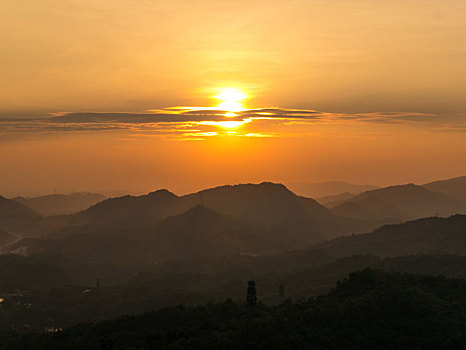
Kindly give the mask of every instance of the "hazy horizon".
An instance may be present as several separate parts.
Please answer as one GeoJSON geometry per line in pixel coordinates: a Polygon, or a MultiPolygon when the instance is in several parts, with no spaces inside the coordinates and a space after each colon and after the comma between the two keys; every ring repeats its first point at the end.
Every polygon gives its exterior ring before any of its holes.
{"type": "MultiPolygon", "coordinates": [[[[397,183],[378,184],[370,183],[352,183],[339,180],[335,180],[311,182],[284,182],[268,180],[250,181],[226,183],[221,183],[204,186],[175,186],[176,190],[172,189],[167,186],[161,186],[144,189],[109,189],[105,190],[101,189],[87,189],[71,188],[70,190],[57,188],[47,189],[41,189],[38,191],[2,191],[0,187],[0,196],[7,198],[23,197],[30,198],[56,194],[59,195],[67,195],[81,193],[95,193],[110,197],[118,197],[127,195],[138,196],[143,195],[160,190],[167,190],[178,196],[182,196],[213,188],[225,186],[232,186],[246,184],[275,183],[284,185],[293,192],[299,195],[316,198],[339,194],[348,191],[341,191],[332,188],[332,185],[339,184],[353,186],[383,188],[393,186],[412,184],[421,185],[428,183],[462,177],[465,175],[459,175],[448,178],[437,178],[427,181],[419,182],[409,181],[397,183]],[[301,185],[327,185],[329,189],[321,189],[317,192],[325,192],[324,194],[311,196],[306,194],[304,190],[300,189],[301,185]]],[[[355,190],[349,193],[356,194],[367,190],[359,191],[355,190]]]]}
{"type": "Polygon", "coordinates": [[[242,1],[171,1],[79,0],[57,1],[5,0],[0,3],[2,54],[0,58],[0,192],[28,194],[51,192],[92,191],[141,193],[164,187],[180,194],[223,184],[269,181],[285,183],[335,181],[383,186],[410,182],[421,183],[465,175],[466,87],[466,22],[466,3],[460,0],[434,1],[411,0],[378,2],[359,0],[348,3],[340,0],[242,1]]]}

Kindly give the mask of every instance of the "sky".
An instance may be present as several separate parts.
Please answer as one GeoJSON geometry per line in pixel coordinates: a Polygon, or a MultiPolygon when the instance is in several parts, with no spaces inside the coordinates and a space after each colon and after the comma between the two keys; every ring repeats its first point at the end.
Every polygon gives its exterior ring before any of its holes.
{"type": "Polygon", "coordinates": [[[53,192],[94,191],[141,193],[164,187],[180,194],[219,184],[270,181],[289,183],[339,180],[360,184],[386,185],[413,182],[419,183],[466,174],[466,2],[462,0],[175,0],[1,0],[0,8],[0,194],[41,194],[53,192]]]}

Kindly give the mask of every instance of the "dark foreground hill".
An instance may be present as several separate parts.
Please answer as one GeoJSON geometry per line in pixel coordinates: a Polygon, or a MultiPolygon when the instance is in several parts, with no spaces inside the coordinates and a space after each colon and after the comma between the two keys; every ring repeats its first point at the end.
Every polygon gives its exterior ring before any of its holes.
{"type": "Polygon", "coordinates": [[[282,349],[396,349],[455,350],[465,348],[466,341],[466,281],[416,275],[408,275],[369,270],[353,274],[325,296],[296,303],[286,302],[280,306],[268,307],[260,305],[253,309],[229,300],[223,303],[194,307],[178,306],[134,316],[126,316],[95,324],[81,324],[56,333],[20,335],[14,332],[3,332],[0,336],[0,347],[7,349],[90,349],[265,349],[269,350],[282,349]]]}
{"type": "Polygon", "coordinates": [[[276,273],[271,265],[265,272],[258,266],[229,268],[219,272],[206,273],[198,272],[186,272],[178,266],[164,272],[156,268],[140,270],[136,267],[123,267],[102,264],[77,262],[57,256],[41,255],[26,257],[4,255],[0,260],[0,272],[5,278],[0,281],[0,298],[4,299],[0,306],[0,320],[6,325],[22,331],[40,331],[50,328],[64,328],[80,322],[96,322],[126,314],[134,314],[180,304],[189,305],[201,305],[208,302],[219,302],[228,298],[243,300],[247,281],[252,278],[258,284],[260,300],[267,305],[277,305],[284,301],[278,294],[279,286],[284,285],[284,297],[299,300],[328,293],[338,281],[343,280],[351,273],[366,268],[370,268],[388,271],[438,275],[442,274],[454,278],[466,278],[466,256],[414,256],[383,259],[370,255],[362,255],[343,258],[324,264],[317,265],[303,263],[301,269],[294,268],[292,264],[276,273]]]}

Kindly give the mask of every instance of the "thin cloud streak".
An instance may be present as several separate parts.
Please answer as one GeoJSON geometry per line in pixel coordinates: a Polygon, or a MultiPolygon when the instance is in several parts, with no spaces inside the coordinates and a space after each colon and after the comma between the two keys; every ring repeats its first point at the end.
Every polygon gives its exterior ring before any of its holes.
{"type": "Polygon", "coordinates": [[[233,116],[226,117],[225,112],[215,108],[193,107],[185,107],[181,106],[141,113],[128,113],[124,112],[114,113],[95,112],[83,113],[55,113],[47,117],[26,119],[22,118],[0,118],[0,134],[23,133],[46,133],[109,132],[117,130],[130,131],[135,135],[147,134],[168,137],[181,138],[187,140],[196,140],[224,135],[229,135],[251,137],[278,137],[290,134],[287,128],[291,126],[304,125],[326,124],[337,125],[362,124],[425,124],[428,128],[440,131],[463,132],[466,116],[462,115],[453,119],[434,114],[402,112],[383,112],[348,114],[344,113],[332,113],[301,109],[269,108],[250,109],[237,113],[233,116]],[[253,126],[260,122],[283,128],[283,132],[261,132],[257,130],[250,130],[253,126]]]}

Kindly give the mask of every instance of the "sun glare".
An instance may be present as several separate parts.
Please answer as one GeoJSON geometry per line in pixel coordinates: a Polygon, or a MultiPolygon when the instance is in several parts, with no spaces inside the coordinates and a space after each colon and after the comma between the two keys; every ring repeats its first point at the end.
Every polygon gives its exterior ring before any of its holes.
{"type": "Polygon", "coordinates": [[[243,125],[251,122],[251,120],[250,119],[247,119],[243,120],[238,120],[218,121],[202,121],[198,123],[201,125],[205,125],[218,126],[227,129],[236,128],[243,125]]]}
{"type": "Polygon", "coordinates": [[[225,88],[220,90],[218,94],[213,97],[221,101],[223,101],[216,107],[222,110],[227,112],[224,116],[231,117],[236,116],[235,112],[240,112],[245,110],[244,105],[243,107],[242,101],[246,99],[247,95],[243,92],[237,89],[233,88],[225,88]]]}

